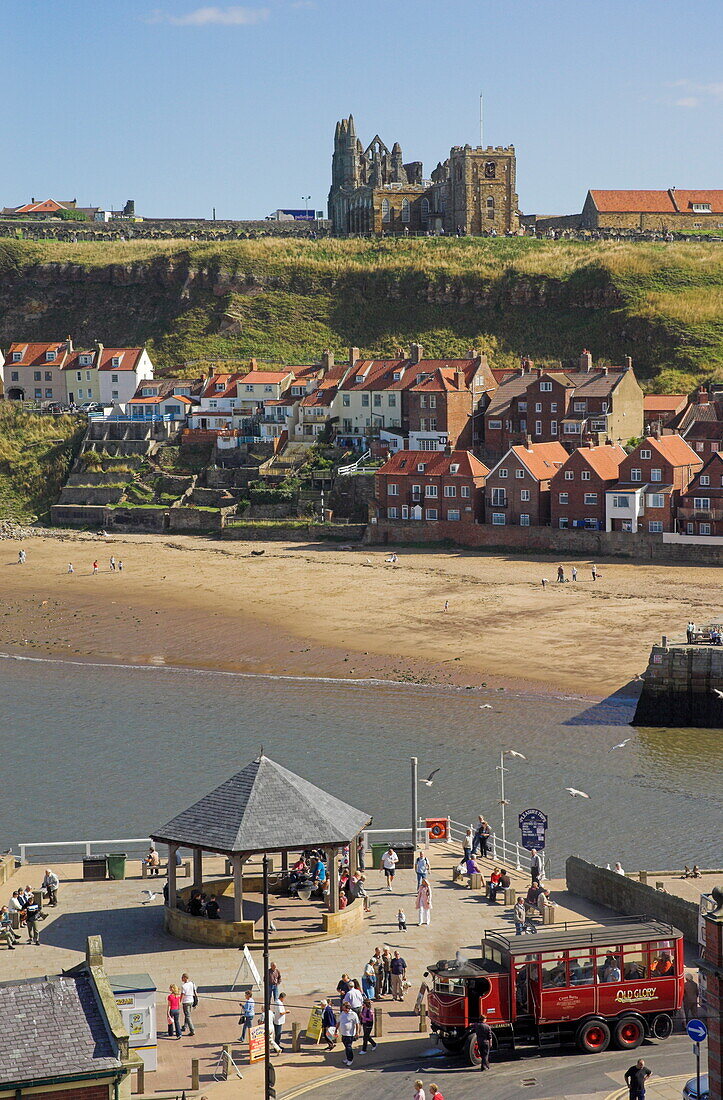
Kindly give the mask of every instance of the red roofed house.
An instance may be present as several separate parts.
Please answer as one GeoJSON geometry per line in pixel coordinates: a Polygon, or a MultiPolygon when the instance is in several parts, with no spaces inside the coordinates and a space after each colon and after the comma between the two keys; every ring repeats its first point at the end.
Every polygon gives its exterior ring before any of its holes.
{"type": "Polygon", "coordinates": [[[102,344],[97,344],[96,364],[100,402],[105,405],[116,404],[125,405],[134,395],[140,383],[154,377],[154,367],[145,347],[106,347],[102,344]]]}
{"type": "Polygon", "coordinates": [[[692,480],[686,491],[680,495],[678,507],[678,528],[681,533],[690,535],[723,537],[723,454],[717,453],[711,456],[700,471],[692,480]]]}
{"type": "Polygon", "coordinates": [[[581,227],[588,229],[612,228],[617,229],[635,229],[655,231],[682,231],[707,228],[723,229],[723,190],[682,190],[672,188],[658,191],[589,190],[581,214],[581,227]]]}
{"type": "Polygon", "coordinates": [[[619,444],[607,443],[599,446],[584,445],[573,452],[553,477],[551,483],[551,525],[558,529],[581,528],[605,531],[606,509],[606,490],[619,481],[619,467],[627,455],[619,444]]]}
{"type": "Polygon", "coordinates": [[[568,453],[559,441],[532,443],[512,447],[489,473],[486,485],[485,512],[485,522],[498,526],[544,526],[550,523],[551,508],[550,501],[550,487],[552,479],[567,460],[568,453]]]}
{"type": "Polygon", "coordinates": [[[200,394],[204,381],[201,377],[196,379],[147,379],[138,388],[136,393],[126,406],[128,416],[134,420],[146,420],[161,417],[167,417],[174,421],[185,421],[198,406],[200,394]]]}
{"type": "Polygon", "coordinates": [[[380,520],[398,521],[455,522],[470,524],[481,522],[484,508],[484,484],[489,469],[468,451],[439,452],[402,450],[390,456],[375,475],[375,503],[380,520]]]}
{"type": "Polygon", "coordinates": [[[659,437],[648,436],[622,461],[618,483],[606,491],[606,531],[616,530],[634,533],[641,527],[649,533],[673,532],[676,528],[676,513],[679,496],[687,490],[692,479],[702,466],[702,461],[680,435],[670,434],[659,437]]]}
{"type": "MultiPolygon", "coordinates": [[[[35,401],[42,403],[54,401],[64,403],[67,399],[65,381],[62,371],[63,365],[73,353],[73,341],[69,337],[66,341],[40,342],[17,342],[10,345],[4,368],[4,385],[6,397],[10,400],[35,401]]],[[[93,365],[93,351],[88,353],[91,370],[93,365]]]]}
{"type": "Polygon", "coordinates": [[[673,420],[681,415],[688,405],[689,399],[687,394],[664,395],[656,394],[645,394],[643,400],[644,424],[644,434],[651,434],[659,432],[670,425],[673,420]]]}
{"type": "Polygon", "coordinates": [[[415,382],[403,393],[403,422],[408,428],[410,449],[422,450],[467,449],[480,444],[484,434],[483,414],[498,385],[485,358],[472,349],[465,359],[418,360],[415,382]]]}

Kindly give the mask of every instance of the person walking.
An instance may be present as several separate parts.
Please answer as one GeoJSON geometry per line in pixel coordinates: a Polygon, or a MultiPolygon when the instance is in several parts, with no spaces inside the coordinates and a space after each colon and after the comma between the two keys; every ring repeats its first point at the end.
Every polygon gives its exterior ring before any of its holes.
{"type": "Polygon", "coordinates": [[[515,903],[513,911],[513,917],[515,925],[515,931],[516,935],[522,935],[526,924],[526,919],[525,900],[523,896],[518,896],[515,903]]]}
{"type": "Polygon", "coordinates": [[[629,1100],[645,1100],[647,1079],[651,1076],[651,1071],[647,1068],[643,1059],[638,1059],[637,1063],[631,1066],[625,1073],[624,1078],[626,1084],[629,1090],[629,1100]]]}
{"type": "Polygon", "coordinates": [[[52,870],[47,868],[41,885],[47,896],[49,905],[53,907],[57,906],[57,893],[59,886],[59,878],[52,870]]]}
{"type": "Polygon", "coordinates": [[[422,1081],[417,1079],[414,1083],[415,1090],[413,1100],[426,1100],[426,1096],[422,1081]]]}
{"type": "Polygon", "coordinates": [[[359,1021],[357,1015],[346,1000],[343,1004],[336,1033],[341,1038],[345,1051],[344,1065],[349,1066],[353,1065],[354,1055],[353,1045],[359,1029],[359,1021]]]}
{"type": "Polygon", "coordinates": [[[686,1022],[697,1017],[699,1006],[698,1002],[699,994],[699,986],[691,971],[686,971],[685,975],[683,999],[683,1008],[686,1022]]]}
{"type": "Polygon", "coordinates": [[[268,1010],[266,1024],[267,1040],[271,1051],[278,1054],[281,1053],[281,1048],[275,1040],[275,1023],[273,1006],[270,1006],[268,1010]]]}
{"type": "Polygon", "coordinates": [[[405,960],[401,957],[399,951],[395,949],[390,964],[391,986],[392,996],[394,1000],[403,1001],[404,997],[404,982],[406,978],[406,972],[407,968],[405,960]]]}
{"type": "Polygon", "coordinates": [[[119,572],[123,571],[124,565],[123,567],[123,562],[120,558],[118,561],[118,570],[119,572]]]}
{"type": "Polygon", "coordinates": [[[337,1029],[337,1023],[333,1008],[327,999],[322,1000],[322,1019],[321,1024],[322,1028],[322,1032],[327,1043],[327,1051],[333,1050],[335,1044],[335,1040],[337,1029]]]}
{"type": "Polygon", "coordinates": [[[480,1067],[481,1071],[488,1070],[490,1067],[489,1057],[492,1039],[492,1031],[490,1026],[486,1020],[486,1016],[483,1012],[474,1028],[476,1035],[481,1062],[480,1067]]]}
{"type": "Polygon", "coordinates": [[[40,910],[40,904],[36,901],[34,893],[27,888],[26,894],[30,891],[25,904],[26,922],[26,926],[28,933],[28,944],[33,943],[39,946],[39,936],[37,928],[37,921],[40,910]]]}
{"type": "Polygon", "coordinates": [[[425,924],[429,927],[431,920],[431,912],[432,904],[431,889],[426,879],[422,879],[420,883],[415,904],[418,911],[418,926],[425,924]]]}
{"type": "Polygon", "coordinates": [[[398,930],[407,932],[407,924],[406,915],[403,909],[399,907],[397,915],[398,930]]]}
{"type": "Polygon", "coordinates": [[[392,891],[398,856],[390,844],[387,850],[382,857],[382,868],[385,876],[388,890],[392,891]]]}
{"type": "Polygon", "coordinates": [[[282,1050],[282,1037],[288,1013],[285,1002],[286,994],[282,992],[278,994],[278,999],[272,1007],[273,1015],[274,1031],[275,1041],[281,1053],[282,1050]]]}
{"type": "Polygon", "coordinates": [[[269,976],[270,997],[273,1002],[277,1002],[279,998],[279,989],[282,977],[281,972],[273,961],[270,964],[268,978],[269,976]]]}
{"type": "Polygon", "coordinates": [[[445,600],[443,611],[446,612],[448,611],[449,605],[449,601],[447,600],[445,600]]]}
{"type": "Polygon", "coordinates": [[[598,577],[598,572],[595,564],[593,564],[591,568],[591,574],[593,582],[597,582],[596,581],[598,577]]]}
{"type": "Polygon", "coordinates": [[[415,869],[417,877],[417,884],[418,890],[422,881],[427,878],[430,871],[430,865],[428,860],[421,850],[415,863],[415,869]]]}
{"type": "Polygon", "coordinates": [[[363,1003],[360,1015],[360,1020],[362,1029],[363,1041],[362,1047],[360,1051],[361,1054],[366,1054],[369,1045],[371,1045],[372,1050],[376,1049],[377,1044],[373,1037],[373,1032],[375,1016],[374,1009],[370,999],[366,998],[363,1003]]]}
{"type": "Polygon", "coordinates": [[[198,1005],[198,997],[195,983],[191,981],[187,973],[183,973],[181,979],[181,1005],[183,1012],[183,1020],[182,1031],[187,1031],[191,1037],[195,1034],[195,1029],[192,1016],[193,1010],[198,1005]]]}
{"type": "Polygon", "coordinates": [[[111,556],[109,560],[110,570],[115,572],[116,568],[116,560],[114,556],[111,556]]]}
{"type": "Polygon", "coordinates": [[[239,1019],[239,1023],[243,1025],[241,1035],[238,1041],[242,1043],[253,1025],[255,1014],[255,1003],[253,999],[252,991],[248,990],[245,994],[245,1000],[240,1003],[242,1010],[242,1014],[239,1019]]]}
{"type": "Polygon", "coordinates": [[[74,574],[74,568],[72,562],[68,563],[67,573],[70,574],[74,574]]]}
{"type": "Polygon", "coordinates": [[[536,849],[531,849],[530,868],[531,880],[534,882],[540,882],[542,875],[542,861],[536,849]]]}
{"type": "Polygon", "coordinates": [[[20,549],[18,556],[18,565],[24,565],[26,561],[26,553],[24,549],[20,549]]]}
{"type": "Polygon", "coordinates": [[[438,1085],[435,1082],[430,1085],[430,1094],[431,1100],[444,1100],[443,1094],[441,1092],[438,1085]]]}
{"type": "Polygon", "coordinates": [[[94,575],[98,573],[98,561],[94,560],[92,568],[92,571],[94,575]]]}
{"type": "Polygon", "coordinates": [[[353,979],[350,987],[344,999],[350,1006],[359,1018],[364,999],[364,995],[361,989],[360,983],[357,979],[353,979]]]}
{"type": "Polygon", "coordinates": [[[169,993],[167,998],[168,1010],[168,1036],[173,1038],[174,1030],[176,1040],[181,1040],[181,1027],[180,1023],[181,1001],[180,991],[178,985],[172,984],[169,988],[169,993]]]}
{"type": "Polygon", "coordinates": [[[362,976],[362,989],[364,997],[373,1000],[375,996],[376,978],[374,959],[370,958],[364,968],[362,976]]]}

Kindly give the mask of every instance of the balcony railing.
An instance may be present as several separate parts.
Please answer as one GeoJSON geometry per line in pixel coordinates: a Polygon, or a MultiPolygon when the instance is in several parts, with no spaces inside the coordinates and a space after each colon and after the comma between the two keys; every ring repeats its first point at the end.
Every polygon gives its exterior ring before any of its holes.
{"type": "Polygon", "coordinates": [[[678,510],[678,516],[681,521],[688,520],[698,520],[703,522],[723,519],[723,508],[698,509],[681,506],[678,510]]]}

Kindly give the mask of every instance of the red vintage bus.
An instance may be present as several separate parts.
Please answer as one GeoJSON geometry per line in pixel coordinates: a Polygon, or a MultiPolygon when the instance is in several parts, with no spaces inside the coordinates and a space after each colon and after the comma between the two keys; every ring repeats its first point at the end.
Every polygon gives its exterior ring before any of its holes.
{"type": "Polygon", "coordinates": [[[542,929],[535,937],[517,936],[508,929],[486,931],[479,958],[444,960],[427,969],[433,980],[427,997],[430,1025],[448,1051],[466,1053],[470,1064],[480,1064],[474,1027],[483,1011],[491,1027],[495,1049],[512,1052],[525,1048],[545,1048],[573,1043],[586,1052],[604,1052],[611,1043],[623,1050],[634,1050],[647,1037],[663,1040],[672,1034],[674,1013],[682,1006],[684,975],[683,937],[680,931],[666,923],[635,917],[602,925],[579,921],[542,929]]]}

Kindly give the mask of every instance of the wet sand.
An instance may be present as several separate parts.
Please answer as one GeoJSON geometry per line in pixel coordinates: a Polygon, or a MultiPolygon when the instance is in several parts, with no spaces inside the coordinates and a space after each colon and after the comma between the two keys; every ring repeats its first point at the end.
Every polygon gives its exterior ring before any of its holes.
{"type": "Polygon", "coordinates": [[[645,669],[651,644],[663,634],[681,640],[689,617],[704,623],[718,612],[720,573],[713,567],[658,565],[596,560],[601,577],[593,584],[589,561],[563,562],[568,578],[572,564],[578,565],[578,582],[557,585],[557,560],[473,554],[462,550],[401,549],[397,567],[384,563],[389,550],[374,547],[344,551],[334,544],[222,542],[188,537],[114,536],[106,540],[83,534],[0,542],[0,649],[7,653],[134,664],[145,663],[257,673],[401,680],[478,687],[508,685],[542,692],[563,691],[599,698],[623,687],[645,669]],[[110,554],[124,562],[123,573],[109,571],[110,554]],[[25,566],[16,564],[21,544],[28,552],[25,566]],[[91,575],[94,557],[99,560],[100,574],[91,575]],[[66,574],[71,560],[76,573],[66,574]]]}

